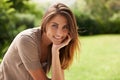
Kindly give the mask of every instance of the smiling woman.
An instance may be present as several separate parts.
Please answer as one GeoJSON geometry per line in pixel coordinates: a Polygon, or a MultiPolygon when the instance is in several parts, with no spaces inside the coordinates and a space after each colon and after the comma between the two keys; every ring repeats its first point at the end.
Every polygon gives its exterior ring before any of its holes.
{"type": "Polygon", "coordinates": [[[47,76],[47,74],[52,68],[52,75],[51,80],[60,80],[64,80],[64,70],[68,68],[72,62],[76,50],[79,50],[79,42],[78,37],[77,26],[75,17],[70,9],[65,5],[61,3],[57,3],[49,7],[42,20],[41,27],[28,29],[23,31],[17,35],[11,44],[3,59],[1,63],[0,70],[0,80],[50,80],[47,76]]]}

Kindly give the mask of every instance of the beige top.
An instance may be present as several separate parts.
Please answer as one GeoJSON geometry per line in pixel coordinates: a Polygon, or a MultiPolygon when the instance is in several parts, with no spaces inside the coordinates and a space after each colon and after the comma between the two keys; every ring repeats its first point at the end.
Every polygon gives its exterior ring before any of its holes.
{"type": "Polygon", "coordinates": [[[40,66],[41,68],[40,57],[40,38],[41,34],[40,33],[40,29],[38,28],[31,28],[33,29],[28,29],[18,34],[11,44],[3,59],[3,60],[0,66],[0,80],[33,80],[33,79],[29,73],[28,74],[28,70],[34,70],[39,68],[40,66]]]}

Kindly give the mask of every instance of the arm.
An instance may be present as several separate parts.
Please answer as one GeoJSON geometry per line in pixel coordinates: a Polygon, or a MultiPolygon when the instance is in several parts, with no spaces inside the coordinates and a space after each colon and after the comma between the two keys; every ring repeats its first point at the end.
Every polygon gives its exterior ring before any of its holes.
{"type": "Polygon", "coordinates": [[[23,36],[20,36],[20,37],[17,44],[18,51],[21,59],[26,69],[30,74],[34,80],[49,80],[46,75],[43,69],[42,68],[41,64],[39,60],[38,50],[37,45],[33,39],[29,36],[25,36],[27,35],[23,36]]]}
{"type": "Polygon", "coordinates": [[[49,80],[46,75],[42,68],[40,68],[36,70],[29,70],[29,72],[33,78],[35,80],[49,80]]]}
{"type": "Polygon", "coordinates": [[[67,41],[66,39],[63,43],[62,43],[58,45],[55,45],[53,42],[52,49],[52,80],[64,80],[64,71],[61,67],[59,55],[60,54],[59,50],[65,46],[68,45],[71,40],[70,36],[68,35],[67,41]]]}
{"type": "Polygon", "coordinates": [[[54,49],[53,51],[52,49],[52,80],[64,80],[64,72],[61,67],[60,62],[59,55],[59,51],[54,49]]]}

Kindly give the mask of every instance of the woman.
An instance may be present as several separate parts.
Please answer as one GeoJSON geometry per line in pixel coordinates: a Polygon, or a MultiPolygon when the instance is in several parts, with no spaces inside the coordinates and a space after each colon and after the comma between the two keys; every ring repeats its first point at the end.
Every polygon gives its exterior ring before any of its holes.
{"type": "Polygon", "coordinates": [[[11,44],[9,48],[4,57],[0,67],[0,80],[49,80],[49,79],[46,74],[50,71],[50,67],[51,69],[51,73],[52,75],[51,80],[64,80],[64,70],[69,67],[71,63],[73,60],[75,50],[79,48],[78,34],[77,29],[76,21],[74,16],[70,9],[65,5],[61,3],[57,3],[57,4],[52,5],[47,11],[43,17],[42,21],[41,28],[34,28],[25,30],[18,34],[11,44]]]}

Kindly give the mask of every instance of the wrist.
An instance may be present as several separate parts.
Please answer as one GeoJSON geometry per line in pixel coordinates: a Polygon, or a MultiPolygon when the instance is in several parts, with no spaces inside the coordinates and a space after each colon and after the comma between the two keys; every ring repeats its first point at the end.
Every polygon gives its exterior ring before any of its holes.
{"type": "Polygon", "coordinates": [[[53,45],[52,48],[52,52],[59,52],[59,48],[55,45],[53,45]]]}
{"type": "Polygon", "coordinates": [[[52,49],[52,54],[55,55],[59,54],[59,50],[57,49],[52,49]]]}

